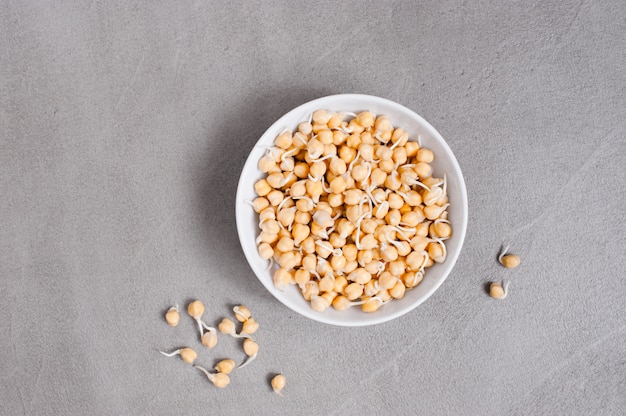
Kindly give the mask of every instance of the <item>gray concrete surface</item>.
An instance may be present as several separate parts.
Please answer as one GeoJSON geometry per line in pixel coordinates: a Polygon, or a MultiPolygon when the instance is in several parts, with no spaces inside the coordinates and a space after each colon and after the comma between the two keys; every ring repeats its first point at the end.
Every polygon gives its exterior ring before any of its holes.
{"type": "MultiPolygon", "coordinates": [[[[0,330],[0,415],[162,415],[179,414],[268,415],[272,414],[333,415],[623,415],[626,411],[626,139],[626,3],[622,1],[583,1],[279,2],[125,2],[6,1],[0,7],[0,330]],[[420,113],[442,133],[456,154],[466,177],[470,203],[470,220],[465,247],[451,276],[432,298],[408,315],[384,325],[354,329],[336,328],[301,318],[274,300],[257,281],[245,261],[234,230],[234,192],[246,155],[262,132],[288,109],[319,96],[347,92],[364,93],[390,98],[420,113]],[[170,304],[204,299],[211,324],[227,314],[234,303],[248,304],[261,324],[257,337],[262,349],[257,362],[235,374],[228,389],[218,392],[198,372],[156,352],[186,344],[199,348],[187,318],[174,330],[163,324],[162,313],[170,304]],[[511,242],[524,264],[508,274],[494,261],[503,242],[511,242]],[[505,277],[512,279],[510,298],[498,303],[485,295],[484,282],[505,277]],[[284,372],[288,380],[284,399],[270,393],[267,380],[273,372],[284,372]]],[[[235,341],[222,337],[215,351],[201,350],[199,361],[209,366],[218,357],[244,358],[235,341]]]]}

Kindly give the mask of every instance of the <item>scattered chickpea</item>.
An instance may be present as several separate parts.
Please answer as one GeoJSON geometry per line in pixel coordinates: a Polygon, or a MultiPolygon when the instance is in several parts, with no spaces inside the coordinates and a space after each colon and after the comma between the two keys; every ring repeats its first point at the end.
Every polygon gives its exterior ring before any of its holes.
{"type": "Polygon", "coordinates": [[[180,320],[180,315],[178,310],[178,306],[176,305],[177,306],[170,307],[166,313],[165,315],[165,319],[168,324],[169,325],[173,327],[177,326],[180,320]]]}
{"type": "Polygon", "coordinates": [[[187,347],[180,349],[178,349],[170,353],[165,353],[167,352],[160,351],[160,353],[167,357],[171,357],[176,355],[180,355],[182,360],[186,363],[189,364],[193,363],[197,357],[197,353],[192,349],[187,347]]]}
{"type": "Polygon", "coordinates": [[[248,357],[245,362],[241,364],[238,368],[243,368],[255,359],[257,355],[259,349],[258,344],[254,340],[250,338],[246,338],[243,343],[243,349],[245,353],[248,357]]]}
{"type": "Polygon", "coordinates": [[[225,359],[220,361],[215,365],[214,369],[220,373],[223,373],[228,375],[232,372],[236,365],[233,359],[225,359]]]}
{"type": "Polygon", "coordinates": [[[204,368],[196,365],[193,367],[203,372],[207,377],[216,387],[220,388],[224,388],[230,383],[230,379],[228,375],[220,372],[216,373],[211,373],[204,368]]]}
{"type": "Polygon", "coordinates": [[[250,310],[246,307],[242,305],[239,305],[232,308],[235,315],[235,318],[240,322],[244,322],[251,317],[251,315],[250,310]]]}
{"type": "Polygon", "coordinates": [[[509,248],[508,244],[502,251],[497,260],[505,267],[511,269],[518,267],[520,265],[521,261],[519,256],[512,254],[507,254],[509,248]]]}
{"type": "Polygon", "coordinates": [[[505,299],[508,294],[508,290],[509,282],[505,283],[507,284],[502,283],[492,282],[489,289],[489,293],[492,298],[499,299],[505,299]]]}
{"type": "Polygon", "coordinates": [[[243,324],[241,332],[242,335],[246,334],[251,335],[255,333],[258,330],[259,326],[258,322],[253,318],[248,318],[247,320],[243,322],[243,324]]]}
{"type": "Polygon", "coordinates": [[[272,378],[271,383],[272,388],[275,393],[281,396],[283,396],[282,391],[285,386],[286,382],[286,380],[285,376],[281,374],[277,374],[272,378]]]}

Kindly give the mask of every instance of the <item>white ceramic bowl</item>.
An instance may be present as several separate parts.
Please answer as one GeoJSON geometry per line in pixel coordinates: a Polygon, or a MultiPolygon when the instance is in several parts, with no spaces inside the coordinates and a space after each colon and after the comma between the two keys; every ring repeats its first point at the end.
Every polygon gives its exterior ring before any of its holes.
{"type": "Polygon", "coordinates": [[[240,176],[236,199],[236,220],[239,237],[245,255],[253,271],[264,286],[277,299],[292,310],[316,321],[342,326],[362,326],[380,323],[396,318],[412,310],[431,296],[444,281],[452,269],[460,253],[465,236],[468,218],[467,194],[463,176],[456,158],[443,138],[430,124],[416,113],[397,103],[374,96],[351,94],[343,94],[319,98],[304,104],[290,111],[275,122],[261,137],[250,153],[240,176]],[[436,157],[432,164],[434,176],[441,177],[446,173],[449,199],[449,219],[453,228],[453,235],[446,243],[448,254],[445,261],[426,270],[424,280],[416,287],[408,291],[402,300],[393,300],[383,306],[375,313],[364,313],[359,306],[336,312],[332,307],[321,313],[311,309],[309,302],[305,301],[296,285],[291,285],[282,292],[274,287],[272,273],[267,270],[268,262],[259,256],[255,240],[259,232],[258,225],[258,216],[249,205],[243,201],[255,199],[254,183],[265,175],[257,168],[258,161],[266,151],[265,146],[272,146],[277,135],[287,128],[296,131],[298,123],[308,120],[313,111],[323,109],[334,112],[351,112],[356,113],[367,110],[377,115],[384,114],[389,117],[394,127],[401,127],[408,132],[411,140],[416,140],[419,134],[423,146],[431,149],[436,157]]]}

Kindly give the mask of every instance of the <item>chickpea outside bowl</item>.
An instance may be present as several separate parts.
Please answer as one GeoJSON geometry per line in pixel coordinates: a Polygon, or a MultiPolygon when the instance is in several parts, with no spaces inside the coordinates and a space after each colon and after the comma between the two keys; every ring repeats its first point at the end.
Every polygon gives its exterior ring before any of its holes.
{"type": "MultiPolygon", "coordinates": [[[[342,94],[319,98],[295,108],[276,121],[261,137],[248,156],[240,177],[236,198],[236,218],[239,237],[245,256],[256,276],[271,294],[289,308],[302,315],[317,321],[340,326],[363,326],[385,322],[403,315],[419,305],[431,296],[449,275],[460,253],[465,236],[468,218],[467,193],[463,176],[456,158],[443,138],[428,122],[414,112],[401,105],[386,99],[373,96],[353,94],[342,94]],[[326,110],[329,114],[343,113],[348,124],[358,114],[369,111],[374,117],[385,116],[394,128],[405,130],[411,143],[419,140],[421,147],[431,150],[435,158],[423,168],[432,169],[432,177],[444,178],[448,204],[443,208],[436,208],[433,216],[428,216],[431,209],[425,211],[428,218],[437,218],[441,210],[447,210],[446,221],[433,224],[432,228],[452,234],[445,240],[445,244],[431,244],[428,249],[428,256],[438,260],[425,270],[423,280],[406,292],[400,298],[385,302],[349,307],[348,295],[343,301],[338,310],[329,305],[332,301],[319,296],[306,300],[297,284],[279,284],[283,273],[287,283],[290,279],[298,281],[301,275],[284,273],[284,268],[275,276],[278,264],[270,268],[266,255],[260,255],[257,239],[261,231],[259,214],[248,204],[265,191],[258,182],[269,175],[259,170],[259,162],[271,148],[281,143],[282,138],[276,139],[286,131],[296,132],[300,123],[310,121],[313,113],[319,110],[326,110]]],[[[378,275],[377,284],[391,286],[395,280],[390,272],[398,264],[390,264],[402,248],[398,243],[378,248],[388,269],[378,275]],[[387,250],[388,246],[397,249],[387,250]]],[[[334,158],[324,159],[322,149],[315,143],[308,148],[308,156],[318,162],[310,164],[309,176],[314,179],[324,174],[323,161],[329,168],[334,158]]],[[[355,223],[361,219],[361,230],[376,229],[374,221],[366,223],[360,214],[364,208],[362,203],[359,209],[355,208],[347,216],[355,223]]],[[[335,184],[319,182],[323,188],[336,191],[334,195],[343,194],[345,199],[354,198],[349,189],[343,190],[344,183],[335,184]]],[[[353,277],[345,283],[350,287],[362,277],[367,280],[368,275],[363,268],[357,268],[353,277]]],[[[376,236],[373,232],[362,239],[360,246],[376,246],[376,236]]],[[[294,202],[305,211],[310,209],[311,201],[304,197],[294,202]]],[[[272,244],[292,250],[293,241],[286,239],[272,244]]],[[[317,223],[331,223],[331,218],[318,211],[317,223]]],[[[343,267],[344,261],[331,262],[333,254],[328,257],[328,267],[343,267]]],[[[418,219],[403,215],[401,225],[418,219]]],[[[331,250],[332,246],[323,241],[318,241],[321,248],[331,250]]],[[[280,201],[282,196],[275,192],[268,198],[277,198],[274,203],[280,201]]],[[[401,218],[387,218],[388,223],[396,224],[401,218]]],[[[353,176],[373,174],[361,169],[365,172],[353,172],[353,176]]],[[[282,260],[283,265],[292,263],[292,258],[282,260]]],[[[410,253],[405,259],[418,262],[410,253]]],[[[375,155],[364,155],[368,159],[377,159],[375,155]]],[[[377,207],[370,207],[372,214],[377,213],[377,207]]],[[[268,179],[263,186],[277,178],[268,179]]],[[[337,274],[335,280],[345,279],[337,274]]],[[[278,222],[268,222],[268,227],[278,222]]]]}

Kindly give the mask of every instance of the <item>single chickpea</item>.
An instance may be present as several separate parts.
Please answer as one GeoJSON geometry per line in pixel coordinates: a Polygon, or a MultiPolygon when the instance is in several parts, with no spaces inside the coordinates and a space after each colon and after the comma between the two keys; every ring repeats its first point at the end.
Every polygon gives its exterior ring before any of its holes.
{"type": "Polygon", "coordinates": [[[450,225],[446,222],[442,222],[434,221],[429,228],[429,232],[432,237],[437,238],[449,238],[452,233],[452,229],[450,225]]]}
{"type": "Polygon", "coordinates": [[[310,158],[315,159],[320,158],[318,157],[322,156],[324,150],[324,146],[320,141],[315,138],[312,138],[308,141],[307,146],[307,153],[310,158]]]}
{"type": "Polygon", "coordinates": [[[434,159],[434,155],[432,151],[426,148],[422,148],[417,151],[417,153],[416,158],[418,162],[431,163],[432,163],[434,159]]]}
{"type": "Polygon", "coordinates": [[[332,193],[328,195],[328,201],[330,205],[334,208],[343,206],[344,202],[344,195],[341,193],[332,193]]]}
{"type": "Polygon", "coordinates": [[[399,189],[402,184],[400,180],[399,173],[398,175],[397,171],[392,171],[387,177],[384,183],[385,187],[387,188],[395,191],[399,189]]]}
{"type": "Polygon", "coordinates": [[[313,236],[309,236],[302,241],[300,245],[302,249],[303,253],[308,254],[306,255],[315,253],[316,249],[315,239],[313,236]]]}
{"type": "Polygon", "coordinates": [[[265,179],[260,179],[262,180],[257,181],[254,186],[255,192],[260,196],[265,196],[270,192],[271,192],[272,188],[265,179]]]}
{"type": "Polygon", "coordinates": [[[194,367],[203,372],[207,377],[216,387],[220,388],[224,388],[230,383],[230,379],[228,375],[224,373],[219,372],[214,374],[209,372],[205,368],[195,365],[194,367]]]}
{"type": "Polygon", "coordinates": [[[256,341],[251,338],[246,338],[243,343],[243,348],[244,352],[248,357],[245,362],[241,364],[238,368],[240,369],[246,366],[256,358],[258,354],[259,347],[256,341]]]}
{"type": "Polygon", "coordinates": [[[288,131],[286,131],[277,136],[274,143],[276,147],[286,150],[291,146],[293,142],[292,137],[292,133],[288,131]]]}
{"type": "Polygon", "coordinates": [[[327,309],[330,305],[330,303],[327,298],[317,295],[313,295],[310,300],[312,309],[318,312],[322,312],[327,309]]]}
{"type": "Polygon", "coordinates": [[[240,305],[233,307],[233,310],[236,320],[242,323],[251,318],[251,312],[246,306],[240,305]]]}
{"type": "Polygon", "coordinates": [[[273,279],[274,284],[277,289],[283,291],[292,281],[292,276],[287,270],[283,268],[279,268],[274,274],[273,279]]]}
{"type": "Polygon", "coordinates": [[[400,195],[396,193],[390,193],[387,197],[387,201],[391,209],[397,209],[401,208],[404,204],[404,200],[401,195],[400,195]]]}
{"type": "Polygon", "coordinates": [[[395,226],[399,225],[401,220],[401,216],[400,212],[396,209],[390,211],[389,212],[385,217],[386,222],[390,225],[395,226]]]}
{"type": "MultiPolygon", "coordinates": [[[[303,268],[296,270],[294,277],[295,283],[301,286],[305,284],[310,281],[311,275],[309,271],[305,265],[305,259],[309,256],[305,256],[305,258],[303,258],[303,268]]],[[[308,265],[310,265],[308,262],[310,260],[306,260],[308,265]]],[[[314,266],[312,270],[316,269],[315,268],[314,266]]]]}
{"type": "Polygon", "coordinates": [[[392,126],[390,121],[388,117],[386,116],[378,116],[375,121],[374,128],[376,132],[385,132],[390,131],[392,130],[392,126]]]}
{"type": "Polygon", "coordinates": [[[347,185],[345,179],[341,176],[337,176],[339,177],[334,178],[330,184],[330,188],[331,192],[338,194],[343,192],[346,188],[347,185]]]}
{"type": "Polygon", "coordinates": [[[166,313],[165,315],[165,319],[168,325],[172,326],[173,327],[177,326],[180,320],[180,316],[177,305],[174,306],[169,308],[166,313]]]}
{"type": "Polygon", "coordinates": [[[294,214],[294,222],[298,224],[307,225],[311,220],[311,214],[308,212],[298,211],[296,206],[296,210],[294,214]]]}
{"type": "Polygon", "coordinates": [[[331,131],[332,130],[325,129],[320,131],[319,131],[317,135],[317,139],[323,144],[325,145],[332,144],[333,142],[333,135],[331,131]]]}
{"type": "Polygon", "coordinates": [[[293,226],[292,231],[293,239],[295,244],[298,245],[306,238],[309,236],[310,232],[310,228],[306,225],[297,223],[293,226]]]}
{"type": "Polygon", "coordinates": [[[406,287],[403,283],[402,281],[398,280],[394,286],[390,290],[390,294],[393,298],[398,299],[402,299],[404,296],[406,291],[406,287]]]}
{"type": "Polygon", "coordinates": [[[318,110],[313,113],[312,117],[312,121],[317,124],[327,124],[330,120],[332,116],[332,114],[325,110],[318,110]]]}
{"type": "Polygon", "coordinates": [[[490,284],[489,293],[492,298],[499,299],[505,299],[508,294],[508,288],[509,282],[500,284],[501,283],[499,283],[494,282],[490,284]]]}
{"type": "Polygon", "coordinates": [[[386,160],[391,160],[393,156],[393,152],[389,147],[382,145],[375,147],[375,151],[377,158],[381,160],[381,161],[386,160]]]}
{"type": "Polygon", "coordinates": [[[414,271],[422,268],[427,261],[428,255],[426,251],[414,251],[407,255],[405,261],[409,269],[414,271]]]}
{"type": "Polygon", "coordinates": [[[274,255],[274,251],[270,244],[266,243],[261,243],[258,247],[258,251],[261,258],[266,260],[270,258],[274,255]]]}
{"type": "Polygon", "coordinates": [[[408,158],[411,158],[416,156],[419,149],[420,148],[418,142],[408,141],[405,145],[406,152],[408,158]]]}
{"type": "Polygon", "coordinates": [[[255,333],[258,330],[259,326],[258,322],[253,318],[248,318],[247,320],[243,322],[241,333],[243,335],[248,334],[246,335],[251,335],[255,333]]]}
{"type": "Polygon", "coordinates": [[[281,396],[283,396],[282,391],[284,388],[286,383],[286,379],[284,375],[280,374],[278,374],[272,378],[271,383],[272,388],[275,393],[281,396]]]}
{"type": "Polygon", "coordinates": [[[375,117],[374,114],[368,111],[364,111],[364,112],[359,113],[356,118],[356,120],[363,128],[367,129],[373,126],[375,121],[375,117]]]}
{"type": "Polygon", "coordinates": [[[362,306],[362,311],[364,312],[371,313],[376,311],[383,305],[383,301],[379,298],[375,297],[370,297],[372,298],[365,298],[363,299],[364,303],[360,306],[362,306]]]}
{"type": "Polygon", "coordinates": [[[390,159],[388,160],[381,160],[378,165],[378,169],[379,168],[384,172],[388,174],[392,173],[393,172],[395,168],[395,163],[390,159]]]}
{"type": "Polygon", "coordinates": [[[347,134],[342,131],[336,130],[334,131],[333,132],[333,144],[336,146],[340,146],[344,144],[348,136],[347,134]]]}
{"type": "Polygon", "coordinates": [[[311,123],[307,122],[301,122],[298,126],[298,131],[304,135],[307,136],[312,133],[312,127],[311,123]]]}
{"type": "Polygon", "coordinates": [[[347,262],[346,258],[342,255],[338,255],[340,256],[333,256],[331,259],[330,263],[333,269],[337,271],[342,270],[345,266],[347,262]]]}
{"type": "Polygon", "coordinates": [[[398,256],[398,253],[396,248],[393,245],[389,245],[381,249],[381,255],[383,259],[385,262],[389,262],[397,260],[398,256]]]}
{"type": "Polygon", "coordinates": [[[220,373],[227,374],[231,374],[236,365],[233,359],[225,359],[220,361],[215,365],[214,369],[220,373]]]}
{"type": "Polygon", "coordinates": [[[346,287],[347,287],[348,283],[347,279],[343,276],[342,275],[338,275],[337,277],[336,275],[334,282],[334,286],[332,290],[333,292],[342,293],[346,287]]]}
{"type": "Polygon", "coordinates": [[[337,128],[340,126],[343,121],[344,115],[341,113],[332,113],[330,118],[328,122],[327,123],[328,128],[332,129],[337,128]]]}
{"type": "Polygon", "coordinates": [[[218,341],[218,338],[217,331],[213,328],[210,329],[201,336],[201,341],[202,345],[206,346],[206,347],[211,349],[215,347],[218,341]]]}
{"type": "Polygon", "coordinates": [[[428,163],[422,162],[418,162],[413,168],[413,169],[417,174],[419,179],[423,181],[425,179],[431,177],[432,173],[432,169],[430,165],[428,163]]]}
{"type": "Polygon", "coordinates": [[[180,349],[178,349],[170,353],[165,353],[167,352],[160,351],[160,353],[167,357],[171,357],[176,355],[180,355],[181,358],[185,363],[190,364],[194,362],[197,357],[197,353],[192,349],[187,347],[180,349]]]}
{"type": "Polygon", "coordinates": [[[411,253],[412,249],[408,241],[400,241],[395,244],[397,250],[400,257],[405,257],[409,254],[411,253]]]}
{"type": "Polygon", "coordinates": [[[308,281],[301,290],[303,296],[305,300],[309,301],[311,300],[313,296],[315,296],[319,294],[319,288],[317,282],[313,281],[308,281]]]}
{"type": "Polygon", "coordinates": [[[502,251],[498,257],[498,261],[505,267],[511,269],[517,267],[521,262],[520,257],[516,255],[512,254],[506,254],[509,248],[508,244],[502,251]]]}
{"type": "Polygon", "coordinates": [[[333,291],[334,287],[334,279],[329,275],[327,275],[321,278],[319,282],[319,287],[320,291],[325,292],[333,291]]]}
{"type": "Polygon", "coordinates": [[[407,289],[408,288],[412,288],[418,285],[423,279],[423,273],[421,272],[408,272],[403,275],[402,279],[407,289]]]}
{"type": "MultiPolygon", "coordinates": [[[[407,152],[405,148],[399,146],[394,149],[392,158],[397,164],[401,165],[406,163],[408,159],[407,152]]],[[[392,140],[393,142],[393,138],[392,136],[392,140]]]]}
{"type": "Polygon", "coordinates": [[[346,297],[350,300],[352,301],[358,299],[363,293],[363,285],[355,282],[351,283],[346,286],[343,292],[346,297]]]}
{"type": "Polygon", "coordinates": [[[402,259],[397,259],[399,260],[391,261],[388,265],[388,272],[394,276],[402,276],[404,273],[406,268],[406,264],[404,260],[402,259]]]}
{"type": "Polygon", "coordinates": [[[293,172],[296,176],[296,177],[300,179],[304,179],[308,177],[309,171],[309,165],[306,163],[296,163],[294,167],[293,172]]]}
{"type": "Polygon", "coordinates": [[[446,205],[442,206],[434,205],[430,205],[432,206],[427,206],[423,208],[423,212],[426,218],[430,220],[435,220],[439,218],[445,211],[447,207],[446,205]]]}
{"type": "Polygon", "coordinates": [[[255,212],[259,213],[268,207],[270,203],[269,202],[267,198],[263,197],[258,197],[253,200],[252,205],[255,212]]]}
{"type": "Polygon", "coordinates": [[[346,264],[343,269],[343,273],[345,274],[349,274],[357,268],[358,268],[359,265],[357,261],[355,260],[351,261],[347,261],[346,264]]]}
{"type": "MultiPolygon", "coordinates": [[[[306,271],[308,272],[315,271],[317,267],[317,257],[315,254],[311,253],[306,255],[305,255],[302,260],[302,268],[306,271]]],[[[306,281],[310,280],[310,276],[309,275],[306,281]]],[[[304,279],[304,276],[302,276],[301,279],[304,279]]],[[[298,281],[297,278],[296,276],[296,280],[298,281]]]]}
{"type": "Polygon", "coordinates": [[[378,186],[383,185],[387,177],[387,175],[384,171],[379,168],[376,168],[371,171],[370,179],[372,186],[378,186]]]}
{"type": "Polygon", "coordinates": [[[434,242],[430,242],[427,247],[427,251],[429,256],[434,262],[441,263],[445,260],[446,254],[443,247],[445,247],[444,245],[439,243],[434,242]]]}
{"type": "Polygon", "coordinates": [[[351,163],[354,159],[355,158],[357,153],[356,149],[353,148],[347,145],[347,140],[345,145],[340,146],[338,153],[339,157],[347,164],[351,163]]]}

